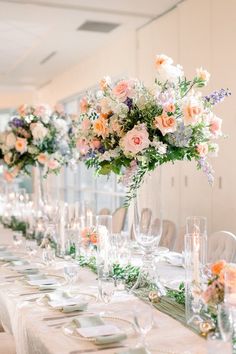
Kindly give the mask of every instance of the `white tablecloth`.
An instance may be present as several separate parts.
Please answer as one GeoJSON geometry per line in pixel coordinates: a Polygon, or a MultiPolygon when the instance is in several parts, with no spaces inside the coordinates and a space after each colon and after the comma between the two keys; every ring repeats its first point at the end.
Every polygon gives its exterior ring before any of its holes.
{"type": "MultiPolygon", "coordinates": [[[[12,274],[10,270],[6,267],[0,267],[0,317],[5,327],[14,334],[17,350],[17,354],[70,354],[71,351],[96,348],[92,343],[88,343],[76,338],[69,337],[63,333],[62,329],[48,326],[54,321],[45,321],[44,318],[50,316],[55,312],[45,306],[39,305],[34,302],[26,302],[24,296],[20,296],[20,294],[32,291],[19,280],[14,280],[10,282],[4,282],[3,280],[7,273],[12,274]]],[[[154,309],[154,315],[155,323],[153,328],[146,338],[148,342],[152,353],[156,353],[155,349],[165,348],[165,349],[178,351],[183,354],[185,350],[193,354],[206,354],[206,341],[179,323],[168,316],[154,309]]],[[[132,309],[137,303],[140,307],[145,305],[141,301],[133,296],[127,295],[115,296],[111,303],[107,305],[103,305],[99,303],[90,304],[88,310],[95,312],[112,310],[122,317],[132,320],[132,309]]],[[[78,283],[81,289],[88,293],[97,292],[96,285],[97,287],[96,277],[93,273],[85,269],[81,269],[78,283]]],[[[162,264],[160,268],[161,275],[173,279],[183,276],[183,270],[162,264]]],[[[11,243],[11,231],[0,229],[0,243],[11,243]]],[[[121,343],[130,347],[134,347],[139,339],[135,333],[133,336],[121,343]]],[[[99,353],[104,353],[111,354],[117,352],[121,352],[125,349],[110,349],[105,351],[99,350],[99,353]]],[[[51,271],[56,274],[61,274],[61,270],[52,269],[51,271]]],[[[60,262],[57,267],[60,268],[60,262]]]]}

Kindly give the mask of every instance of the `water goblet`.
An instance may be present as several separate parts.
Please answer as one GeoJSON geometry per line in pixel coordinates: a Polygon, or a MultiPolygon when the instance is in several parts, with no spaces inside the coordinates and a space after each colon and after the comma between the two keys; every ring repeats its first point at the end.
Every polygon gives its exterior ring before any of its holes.
{"type": "Polygon", "coordinates": [[[100,298],[105,304],[109,304],[111,301],[115,291],[115,282],[113,278],[108,276],[107,276],[103,275],[105,276],[100,277],[98,281],[99,283],[98,287],[99,289],[99,294],[100,298]]]}
{"type": "Polygon", "coordinates": [[[43,263],[44,263],[46,267],[52,266],[54,264],[55,260],[55,249],[53,249],[49,246],[47,246],[47,247],[43,249],[42,257],[43,263]]]}
{"type": "Polygon", "coordinates": [[[151,305],[146,304],[142,304],[142,306],[136,306],[133,311],[134,325],[135,329],[137,332],[141,337],[141,341],[140,345],[144,347],[145,348],[147,347],[146,338],[148,332],[152,329],[154,320],[153,317],[153,310],[151,305]]]}
{"type": "Polygon", "coordinates": [[[66,281],[68,285],[68,292],[71,293],[72,287],[76,282],[78,280],[79,266],[78,264],[69,262],[66,262],[64,266],[64,276],[66,281]]]}
{"type": "Polygon", "coordinates": [[[26,251],[29,255],[31,257],[36,255],[37,253],[37,245],[36,240],[26,240],[25,245],[26,251]]]}

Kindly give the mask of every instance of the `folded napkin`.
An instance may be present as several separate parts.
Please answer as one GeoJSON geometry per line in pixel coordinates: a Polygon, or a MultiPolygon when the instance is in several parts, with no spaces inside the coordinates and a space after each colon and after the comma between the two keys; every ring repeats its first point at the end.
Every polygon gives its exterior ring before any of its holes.
{"type": "Polygon", "coordinates": [[[15,260],[17,261],[12,261],[12,266],[13,264],[14,268],[19,266],[23,266],[28,264],[30,263],[26,260],[15,260]]]}
{"type": "Polygon", "coordinates": [[[37,274],[28,274],[26,275],[26,279],[32,281],[30,280],[35,280],[46,279],[46,275],[39,273],[35,273],[37,274]]]}
{"type": "Polygon", "coordinates": [[[7,255],[8,254],[4,255],[0,255],[0,261],[10,262],[14,261],[18,261],[21,259],[17,256],[11,255],[7,255]]]}
{"type": "MultiPolygon", "coordinates": [[[[105,324],[100,317],[95,315],[95,316],[85,316],[78,318],[77,318],[72,321],[76,326],[78,328],[84,328],[95,327],[104,326],[105,324]]],[[[112,343],[119,342],[126,339],[127,338],[126,334],[120,331],[121,332],[113,334],[107,335],[99,335],[95,337],[94,338],[94,344],[99,345],[108,344],[112,343]]]]}
{"type": "Polygon", "coordinates": [[[47,278],[47,277],[44,279],[40,278],[42,279],[29,280],[27,281],[29,285],[34,286],[36,286],[40,288],[40,287],[47,286],[52,286],[61,285],[58,281],[57,279],[53,278],[47,278]]]}
{"type": "MultiPolygon", "coordinates": [[[[141,348],[137,348],[129,349],[118,353],[121,354],[149,354],[150,352],[143,347],[139,347],[141,348]]],[[[117,352],[114,354],[118,354],[117,352]]]]}
{"type": "Polygon", "coordinates": [[[64,312],[67,313],[77,311],[83,311],[87,309],[88,303],[81,298],[70,298],[67,293],[62,292],[62,293],[53,294],[49,294],[48,298],[50,298],[50,300],[48,303],[50,306],[56,309],[61,309],[63,313],[64,312]]]}
{"type": "Polygon", "coordinates": [[[164,259],[165,257],[166,261],[172,265],[177,266],[184,266],[184,259],[182,254],[175,252],[170,252],[166,254],[165,253],[164,259]]]}

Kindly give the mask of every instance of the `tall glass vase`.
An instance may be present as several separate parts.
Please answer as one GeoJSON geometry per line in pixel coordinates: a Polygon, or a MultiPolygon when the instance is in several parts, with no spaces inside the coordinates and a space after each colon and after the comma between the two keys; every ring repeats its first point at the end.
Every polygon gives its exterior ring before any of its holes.
{"type": "Polygon", "coordinates": [[[162,233],[162,202],[161,179],[161,168],[159,167],[158,169],[146,176],[144,181],[137,193],[137,196],[134,202],[133,225],[133,230],[136,241],[143,255],[140,275],[138,280],[134,287],[135,288],[139,287],[143,281],[143,278],[152,277],[154,267],[154,255],[160,241],[162,233]]]}
{"type": "Polygon", "coordinates": [[[35,193],[35,204],[39,214],[44,214],[45,206],[47,204],[48,200],[47,185],[47,181],[43,173],[43,166],[42,166],[38,164],[37,165],[35,169],[34,187],[35,193]]]}
{"type": "Polygon", "coordinates": [[[202,217],[192,216],[187,218],[186,226],[185,243],[185,303],[186,319],[187,323],[194,327],[200,328],[199,327],[202,321],[201,313],[203,306],[203,304],[201,296],[202,292],[202,288],[204,284],[204,268],[206,264],[207,248],[207,239],[206,222],[206,218],[202,217]]]}

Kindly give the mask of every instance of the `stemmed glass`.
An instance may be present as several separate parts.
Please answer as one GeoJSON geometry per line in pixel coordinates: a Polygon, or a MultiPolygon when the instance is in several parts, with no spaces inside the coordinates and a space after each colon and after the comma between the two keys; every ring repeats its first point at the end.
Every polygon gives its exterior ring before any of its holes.
{"type": "Polygon", "coordinates": [[[66,282],[67,280],[68,288],[68,293],[70,293],[71,294],[73,286],[77,281],[78,279],[79,269],[79,265],[75,263],[70,262],[66,262],[64,266],[64,275],[66,282]]]}
{"type": "Polygon", "coordinates": [[[23,235],[22,231],[14,231],[13,234],[13,242],[16,248],[18,248],[22,245],[23,241],[23,235]]]}
{"type": "Polygon", "coordinates": [[[141,341],[140,345],[144,347],[145,348],[147,347],[146,338],[148,332],[152,329],[153,325],[153,310],[151,306],[151,305],[146,304],[142,304],[142,306],[138,306],[134,308],[133,313],[134,322],[135,330],[139,333],[141,337],[141,341]]]}

